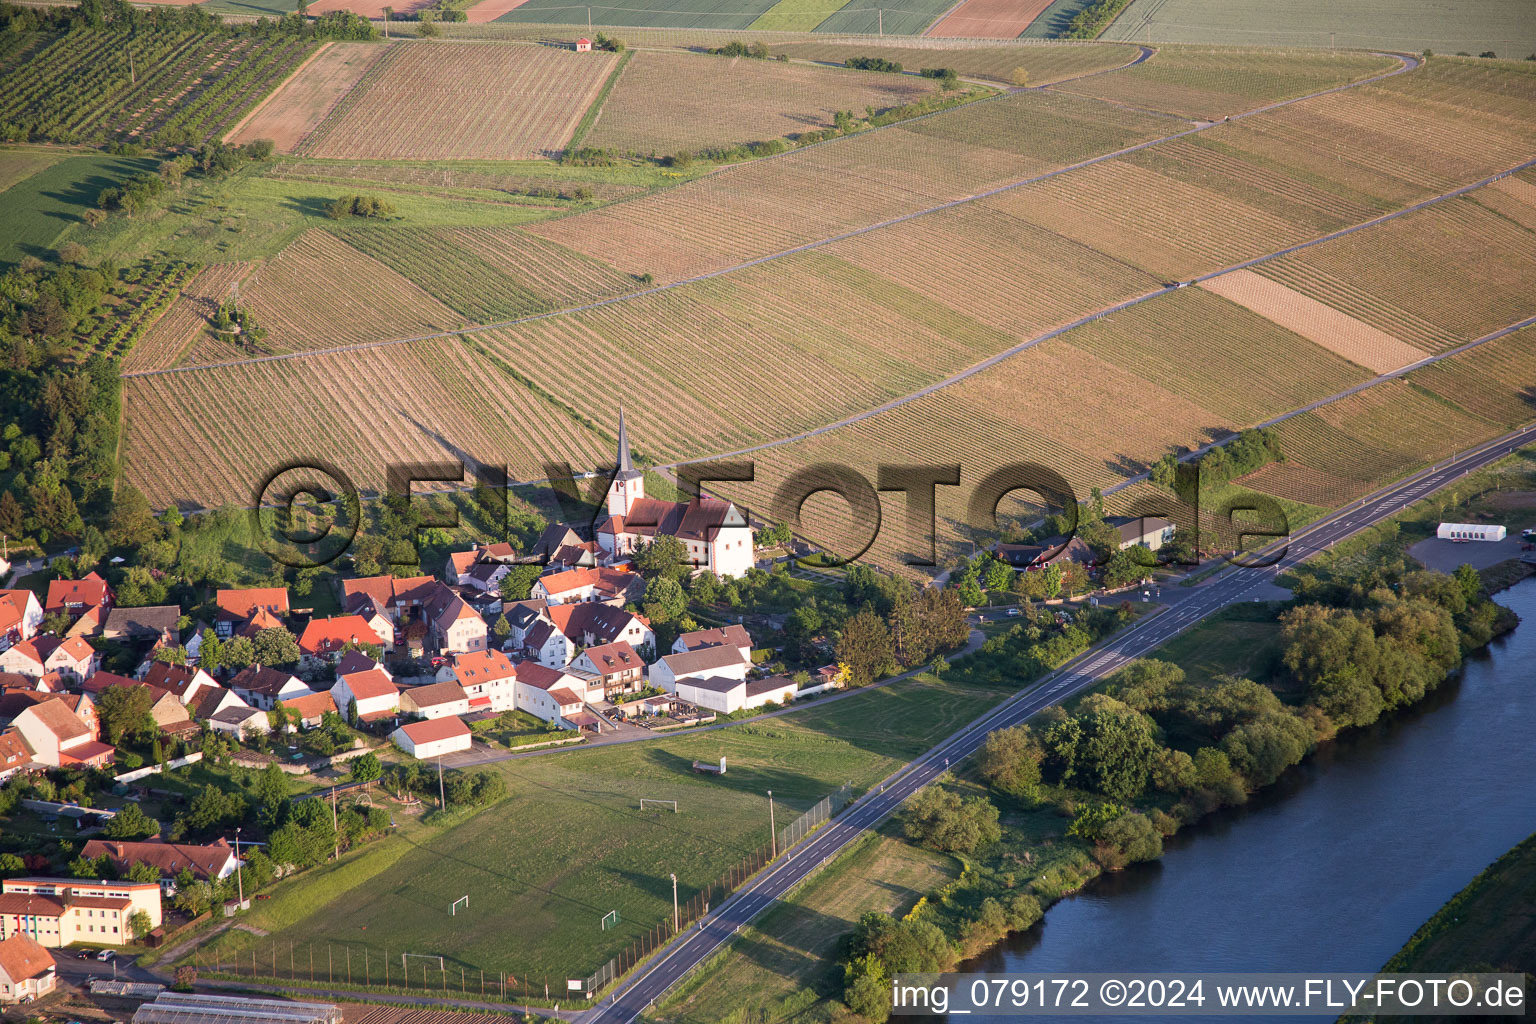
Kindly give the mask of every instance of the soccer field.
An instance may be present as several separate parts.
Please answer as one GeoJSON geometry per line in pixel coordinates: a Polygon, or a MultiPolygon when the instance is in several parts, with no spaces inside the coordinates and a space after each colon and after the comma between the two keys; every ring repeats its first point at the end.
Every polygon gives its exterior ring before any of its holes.
{"type": "Polygon", "coordinates": [[[1233,45],[1374,47],[1417,52],[1427,48],[1446,53],[1462,51],[1474,56],[1489,50],[1504,58],[1522,58],[1536,51],[1536,11],[1528,0],[1478,0],[1466,3],[1446,3],[1433,0],[1352,0],[1348,3],[1314,0],[1278,4],[1257,0],[1134,0],[1101,37],[1110,40],[1233,45]]]}

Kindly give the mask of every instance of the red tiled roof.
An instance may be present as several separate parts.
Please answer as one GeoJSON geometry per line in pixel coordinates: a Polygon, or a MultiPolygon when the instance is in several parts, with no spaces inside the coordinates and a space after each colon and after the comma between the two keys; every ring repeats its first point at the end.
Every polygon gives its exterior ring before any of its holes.
{"type": "Polygon", "coordinates": [[[7,771],[29,762],[32,758],[33,752],[19,731],[15,729],[0,730],[0,771],[7,771]]]}
{"type": "MultiPolygon", "coordinates": [[[[53,957],[42,945],[26,934],[18,932],[0,942],[0,969],[13,985],[45,974],[56,967],[53,957]]],[[[0,912],[11,913],[28,913],[28,911],[12,911],[9,906],[0,906],[0,912]]],[[[26,896],[27,899],[48,901],[48,897],[26,896]]],[[[5,900],[24,894],[5,894],[0,900],[5,900]]],[[[62,904],[57,912],[62,915],[62,904]]]]}
{"type": "Polygon", "coordinates": [[[452,664],[456,676],[460,684],[467,685],[482,683],[493,680],[511,678],[517,673],[510,661],[503,652],[493,649],[483,651],[463,653],[454,656],[452,664]]]}
{"type": "Polygon", "coordinates": [[[93,571],[80,580],[69,580],[59,579],[50,582],[45,608],[51,612],[73,605],[89,607],[98,606],[108,599],[109,591],[105,580],[93,571]]]}
{"type": "Polygon", "coordinates": [[[441,718],[409,723],[399,728],[409,737],[413,744],[421,744],[472,735],[469,729],[459,718],[452,716],[447,716],[441,718]]]}
{"type": "Polygon", "coordinates": [[[619,641],[615,643],[591,647],[582,653],[593,663],[598,672],[606,676],[644,667],[643,662],[627,641],[619,641]]]}
{"type": "Polygon", "coordinates": [[[538,688],[547,690],[558,685],[566,679],[567,673],[560,670],[549,668],[535,661],[528,660],[517,663],[516,668],[518,681],[538,688]]]}
{"type": "Polygon", "coordinates": [[[346,683],[354,699],[361,700],[368,698],[384,696],[398,693],[398,688],[380,669],[375,668],[360,672],[350,673],[340,678],[346,683]]]}
{"type": "Polygon", "coordinates": [[[298,642],[301,650],[307,654],[318,655],[334,653],[350,642],[379,645],[383,642],[360,615],[343,615],[325,619],[314,619],[309,622],[298,642]]]}
{"type": "Polygon", "coordinates": [[[297,712],[304,718],[319,717],[325,713],[337,711],[333,698],[328,692],[321,692],[290,699],[284,701],[284,707],[297,712]]]}
{"type": "Polygon", "coordinates": [[[555,700],[559,706],[564,707],[583,703],[582,699],[568,688],[561,687],[549,691],[551,698],[555,700]]]}
{"type": "Polygon", "coordinates": [[[241,621],[250,619],[259,610],[286,616],[290,611],[288,590],[284,587],[219,590],[215,597],[219,619],[241,621]]]}
{"type": "Polygon", "coordinates": [[[418,708],[423,709],[467,700],[463,687],[453,680],[421,686],[411,687],[402,691],[402,697],[407,698],[418,708]]]}

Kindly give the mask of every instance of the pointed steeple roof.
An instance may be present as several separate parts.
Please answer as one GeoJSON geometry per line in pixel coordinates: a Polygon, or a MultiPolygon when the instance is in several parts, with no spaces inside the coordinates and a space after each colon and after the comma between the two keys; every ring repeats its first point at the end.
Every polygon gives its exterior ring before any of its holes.
{"type": "Polygon", "coordinates": [[[627,434],[626,421],[622,405],[619,414],[618,439],[618,465],[615,480],[628,480],[640,477],[642,474],[636,469],[632,460],[627,434]]]}

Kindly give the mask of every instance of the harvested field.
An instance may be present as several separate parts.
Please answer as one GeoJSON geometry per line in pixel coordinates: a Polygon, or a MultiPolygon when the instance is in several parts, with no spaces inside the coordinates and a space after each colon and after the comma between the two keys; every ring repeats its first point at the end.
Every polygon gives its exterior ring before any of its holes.
{"type": "Polygon", "coordinates": [[[1344,5],[1328,0],[1298,0],[1280,5],[1264,0],[1135,0],[1104,32],[1108,39],[1225,45],[1373,48],[1415,52],[1430,48],[1438,52],[1497,52],[1502,56],[1522,56],[1536,49],[1536,25],[1524,0],[1488,0],[1472,5],[1420,3],[1407,5],[1389,0],[1354,0],[1344,5]]]}
{"type": "Polygon", "coordinates": [[[1248,309],[1322,346],[1356,364],[1381,373],[1400,368],[1423,359],[1423,352],[1370,325],[1249,270],[1238,270],[1203,282],[1200,286],[1248,309]]]}
{"type": "Polygon", "coordinates": [[[564,146],[618,58],[613,53],[579,53],[547,46],[507,43],[448,43],[427,41],[396,44],[378,61],[297,150],[304,155],[325,158],[427,159],[529,159],[556,155],[564,146]]]}
{"type": "Polygon", "coordinates": [[[319,454],[339,465],[360,488],[383,490],[385,466],[403,461],[439,461],[461,452],[494,464],[504,460],[518,479],[541,478],[544,458],[569,458],[574,465],[598,465],[612,448],[453,338],[420,343],[126,379],[124,391],[124,448],[127,477],[144,490],[153,505],[214,506],[227,502],[252,503],[252,490],[275,468],[291,460],[312,460],[319,454]],[[219,458],[186,459],[187,452],[219,453],[219,458]]]}
{"type": "Polygon", "coordinates": [[[1527,328],[1416,371],[1411,376],[1415,383],[1476,415],[1512,428],[1536,416],[1536,328],[1527,328]]]}
{"type": "Polygon", "coordinates": [[[1016,38],[1049,6],[1052,0],[967,0],[963,4],[928,28],[924,34],[933,37],[1016,38]]]}
{"type": "Polygon", "coordinates": [[[434,229],[360,226],[341,230],[337,234],[352,246],[392,268],[474,323],[491,323],[572,306],[638,288],[634,279],[556,244],[513,229],[434,229]]]}
{"type": "Polygon", "coordinates": [[[311,229],[253,272],[242,289],[242,299],[268,333],[257,353],[211,337],[196,342],[185,361],[191,364],[223,361],[268,353],[330,347],[418,335],[462,326],[466,319],[440,303],[415,284],[321,229],[311,229]]]}
{"type": "Polygon", "coordinates": [[[963,76],[985,79],[1007,85],[1011,84],[1014,70],[1021,67],[1028,72],[1030,85],[1036,86],[1119,67],[1135,59],[1139,51],[1128,44],[1049,44],[977,47],[944,46],[942,41],[917,38],[901,41],[884,40],[881,45],[802,42],[772,45],[773,54],[784,53],[794,58],[842,63],[851,57],[873,56],[901,63],[907,71],[936,66],[951,67],[963,76]]]}
{"type": "Polygon", "coordinates": [[[1062,340],[1173,392],[1217,414],[1214,424],[1230,430],[1251,426],[1279,414],[1336,393],[1367,379],[1369,375],[1337,356],[1246,310],[1196,289],[1185,289],[1078,328],[1063,336],[1062,340]]]}
{"type": "Polygon", "coordinates": [[[307,9],[312,13],[317,14],[335,10],[345,10],[370,19],[383,19],[385,7],[392,7],[396,14],[406,14],[415,12],[431,5],[431,0],[404,0],[403,5],[395,5],[383,0],[315,0],[307,9]]]}
{"type": "Polygon", "coordinates": [[[1161,48],[1150,60],[1129,68],[1060,86],[1062,91],[1203,120],[1212,121],[1269,103],[1335,87],[1399,67],[1400,60],[1371,54],[1323,52],[1278,53],[1267,51],[1249,51],[1161,48]]]}
{"type": "Polygon", "coordinates": [[[133,348],[123,362],[124,373],[158,370],[177,365],[186,351],[201,338],[209,337],[208,326],[220,302],[228,298],[233,287],[250,273],[250,265],[246,263],[214,264],[200,271],[148,333],[133,348]]]}
{"type": "Polygon", "coordinates": [[[1443,351],[1536,313],[1536,234],[1481,206],[1472,193],[1255,267],[1259,274],[1328,305],[1426,352],[1443,351]]]}
{"type": "Polygon", "coordinates": [[[318,126],[348,91],[353,88],[372,65],[388,51],[388,47],[367,43],[332,42],[323,45],[321,50],[232,133],[228,141],[239,144],[258,139],[272,139],[278,152],[291,153],[306,136],[318,126]]]}
{"type": "Polygon", "coordinates": [[[1491,184],[1476,195],[1478,202],[1528,229],[1536,231],[1536,185],[1518,176],[1512,176],[1491,184]]]}
{"type": "Polygon", "coordinates": [[[583,144],[625,152],[666,154],[796,135],[830,127],[835,111],[874,109],[881,111],[913,102],[937,90],[936,84],[927,79],[758,60],[683,53],[640,51],[627,63],[583,144]]]}
{"type": "Polygon", "coordinates": [[[667,191],[587,213],[536,224],[530,230],[635,274],[652,273],[659,280],[678,280],[907,214],[1161,134],[1162,119],[1120,111],[1084,100],[1041,93],[1026,93],[970,104],[922,119],[865,132],[773,158],[730,167],[667,191]]]}

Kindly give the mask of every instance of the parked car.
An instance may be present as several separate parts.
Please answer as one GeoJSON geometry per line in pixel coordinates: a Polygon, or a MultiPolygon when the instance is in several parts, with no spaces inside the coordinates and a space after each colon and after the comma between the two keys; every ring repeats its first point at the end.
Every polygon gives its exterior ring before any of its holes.
{"type": "Polygon", "coordinates": [[[1017,608],[1009,608],[1007,611],[1007,615],[1011,617],[1016,617],[1020,615],[1020,610],[1017,608]]]}
{"type": "Polygon", "coordinates": [[[98,961],[105,962],[112,960],[115,954],[113,950],[107,949],[102,949],[97,955],[98,961]]]}

